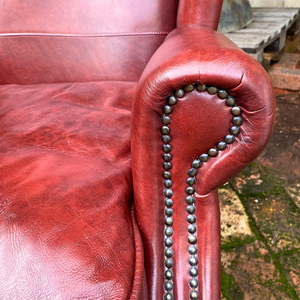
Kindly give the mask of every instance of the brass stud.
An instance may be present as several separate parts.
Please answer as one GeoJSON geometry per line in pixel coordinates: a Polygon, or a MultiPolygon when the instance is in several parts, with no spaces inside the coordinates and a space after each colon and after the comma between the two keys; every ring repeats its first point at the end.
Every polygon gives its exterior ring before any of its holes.
{"type": "Polygon", "coordinates": [[[241,108],[237,106],[233,107],[232,106],[231,113],[232,115],[238,117],[236,116],[240,116],[242,112],[241,108]]]}
{"type": "Polygon", "coordinates": [[[207,92],[211,95],[216,94],[218,91],[217,87],[213,86],[209,86],[207,89],[207,92]]]}
{"type": "Polygon", "coordinates": [[[192,84],[185,86],[184,89],[185,92],[192,92],[194,89],[194,85],[192,84]]]}
{"type": "Polygon", "coordinates": [[[238,100],[234,97],[230,96],[225,100],[225,104],[230,107],[232,107],[236,105],[237,101],[238,100]]]}
{"type": "Polygon", "coordinates": [[[218,153],[217,149],[213,148],[212,148],[208,150],[208,155],[211,157],[216,157],[218,153]]]}
{"type": "Polygon", "coordinates": [[[172,159],[172,155],[168,153],[164,153],[162,156],[163,160],[167,162],[171,161],[172,159]]]}
{"type": "Polygon", "coordinates": [[[177,100],[175,96],[173,95],[172,95],[167,99],[167,103],[170,105],[175,105],[177,102],[177,100]]]}
{"type": "Polygon", "coordinates": [[[199,160],[202,162],[207,162],[209,158],[209,155],[205,153],[206,154],[202,154],[199,156],[199,160]]]}
{"type": "Polygon", "coordinates": [[[175,97],[178,98],[182,98],[183,97],[185,93],[183,89],[180,89],[175,92],[175,97]]]}
{"type": "Polygon", "coordinates": [[[170,128],[169,127],[164,125],[165,126],[162,126],[160,130],[163,135],[168,135],[170,132],[170,128]]]}
{"type": "Polygon", "coordinates": [[[219,90],[218,93],[219,98],[224,99],[228,97],[229,95],[227,91],[225,90],[219,90]]]}
{"type": "Polygon", "coordinates": [[[206,87],[206,85],[197,84],[196,89],[199,91],[205,91],[206,87]]]}
{"type": "Polygon", "coordinates": [[[237,126],[241,126],[243,124],[243,120],[239,115],[238,117],[234,117],[232,120],[233,125],[237,126]]]}

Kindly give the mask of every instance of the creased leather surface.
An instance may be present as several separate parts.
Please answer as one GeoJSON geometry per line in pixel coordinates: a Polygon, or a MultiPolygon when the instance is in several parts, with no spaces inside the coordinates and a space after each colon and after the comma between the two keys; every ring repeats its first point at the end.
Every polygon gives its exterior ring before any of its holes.
{"type": "Polygon", "coordinates": [[[222,6],[223,0],[201,0],[201,3],[197,0],[181,0],[179,4],[177,19],[177,27],[189,25],[197,25],[217,30],[220,15],[222,6]]]}
{"type": "Polygon", "coordinates": [[[0,299],[96,299],[140,299],[143,276],[143,250],[138,231],[130,213],[132,190],[129,127],[131,105],[136,83],[105,82],[99,83],[59,84],[28,86],[9,85],[0,87],[0,258],[0,299]]]}
{"type": "MultiPolygon", "coordinates": [[[[196,193],[202,196],[210,193],[242,169],[258,155],[267,142],[273,128],[275,105],[273,89],[267,74],[257,62],[241,50],[229,40],[217,32],[196,26],[186,26],[173,31],[149,62],[140,80],[133,109],[132,128],[132,149],[135,208],[137,220],[141,230],[145,248],[145,256],[152,259],[146,260],[146,270],[150,296],[151,299],[161,299],[163,295],[163,254],[164,206],[162,168],[162,146],[160,129],[161,125],[162,108],[173,91],[192,83],[198,83],[217,86],[226,89],[238,99],[238,105],[242,107],[244,123],[241,127],[241,133],[234,144],[230,145],[215,158],[211,158],[200,170],[196,178],[196,193]]],[[[172,172],[174,209],[174,267],[175,299],[185,299],[189,292],[187,231],[185,193],[187,173],[192,160],[212,147],[229,132],[232,117],[229,108],[217,97],[195,91],[182,97],[175,106],[171,115],[170,133],[172,150],[172,172]]],[[[199,279],[204,285],[201,300],[209,300],[205,295],[214,294],[219,296],[219,279],[214,287],[210,286],[211,279],[208,272],[203,271],[211,268],[214,254],[208,251],[205,259],[201,261],[199,279]],[[213,287],[218,292],[212,292],[213,287]]]]}
{"type": "Polygon", "coordinates": [[[162,42],[168,33],[175,28],[178,0],[172,1],[165,1],[157,0],[147,1],[131,0],[127,1],[95,0],[42,1],[36,0],[2,0],[0,6],[0,84],[25,84],[113,80],[128,81],[137,81],[150,58],[162,42]]]}
{"type": "Polygon", "coordinates": [[[73,82],[100,81],[118,80],[127,81],[138,81],[142,72],[151,56],[164,40],[167,34],[157,34],[155,35],[113,36],[105,37],[98,37],[72,36],[68,37],[56,36],[28,36],[28,35],[4,37],[0,35],[0,47],[2,50],[0,53],[0,84],[8,84],[12,83],[19,84],[56,83],[73,82]]]}

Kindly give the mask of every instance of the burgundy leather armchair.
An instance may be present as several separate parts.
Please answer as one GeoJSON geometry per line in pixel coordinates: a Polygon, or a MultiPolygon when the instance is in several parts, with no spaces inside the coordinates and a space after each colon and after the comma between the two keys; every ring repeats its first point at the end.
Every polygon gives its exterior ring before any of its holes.
{"type": "Polygon", "coordinates": [[[72,0],[68,1],[2,0],[0,8],[0,210],[0,298],[5,300],[20,299],[153,299],[195,299],[210,300],[220,299],[220,227],[217,188],[241,170],[259,154],[270,136],[274,120],[274,94],[268,76],[262,67],[224,36],[216,32],[222,0],[158,0],[144,1],[72,0]]]}

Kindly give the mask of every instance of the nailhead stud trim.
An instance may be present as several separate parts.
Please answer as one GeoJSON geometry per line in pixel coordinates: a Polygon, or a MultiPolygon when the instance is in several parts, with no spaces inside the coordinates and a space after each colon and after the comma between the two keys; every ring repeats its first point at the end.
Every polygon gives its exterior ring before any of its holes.
{"type": "Polygon", "coordinates": [[[174,262],[172,259],[174,252],[172,248],[173,244],[172,234],[173,235],[173,217],[174,212],[172,208],[173,204],[172,196],[173,197],[171,173],[172,164],[169,162],[173,159],[171,153],[172,148],[170,144],[171,141],[170,130],[171,117],[169,116],[173,111],[173,106],[178,102],[178,98],[182,98],[185,94],[196,90],[199,92],[207,92],[212,95],[217,94],[220,99],[224,100],[225,105],[231,108],[230,111],[233,125],[229,130],[229,134],[224,137],[224,140],[220,141],[212,148],[208,149],[206,153],[201,154],[198,158],[193,160],[191,167],[187,173],[189,177],[186,179],[187,186],[185,191],[187,195],[185,200],[187,204],[186,211],[188,213],[187,220],[188,225],[187,227],[188,235],[187,242],[189,246],[188,251],[190,255],[188,262],[190,266],[189,273],[191,277],[189,284],[190,287],[189,300],[199,300],[199,293],[197,245],[197,238],[196,234],[197,230],[195,213],[196,209],[194,197],[197,171],[203,164],[208,161],[210,157],[216,157],[220,151],[226,150],[227,146],[234,143],[236,138],[240,133],[240,127],[243,123],[242,110],[237,104],[237,99],[229,94],[229,92],[212,85],[196,84],[190,84],[176,91],[167,99],[167,103],[162,110],[163,114],[161,121],[163,125],[160,130],[162,134],[161,140],[164,143],[162,147],[164,154],[162,155],[164,172],[163,173],[164,196],[166,197],[164,201],[165,205],[165,228],[164,232],[165,258],[164,264],[165,268],[164,277],[164,288],[165,292],[164,297],[165,300],[174,300],[173,290],[174,286],[173,281],[173,270],[174,262]]]}

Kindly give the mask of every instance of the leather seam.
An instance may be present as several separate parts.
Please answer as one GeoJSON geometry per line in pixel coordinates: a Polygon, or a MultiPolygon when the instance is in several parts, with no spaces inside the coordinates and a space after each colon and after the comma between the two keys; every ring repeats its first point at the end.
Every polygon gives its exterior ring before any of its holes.
{"type": "Polygon", "coordinates": [[[170,33],[166,31],[146,31],[144,32],[127,32],[105,33],[85,34],[70,34],[56,33],[58,34],[52,33],[35,33],[31,32],[23,33],[0,33],[0,37],[4,37],[25,36],[37,36],[58,37],[110,37],[129,36],[133,36],[154,35],[167,35],[170,33]]]}

